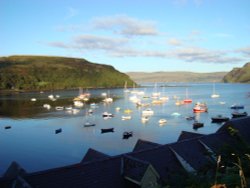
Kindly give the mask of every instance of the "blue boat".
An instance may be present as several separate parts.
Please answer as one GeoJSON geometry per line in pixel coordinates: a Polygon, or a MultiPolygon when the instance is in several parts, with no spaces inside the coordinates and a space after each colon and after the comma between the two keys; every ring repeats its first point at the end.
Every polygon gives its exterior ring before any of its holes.
{"type": "Polygon", "coordinates": [[[238,110],[239,109],[244,109],[244,106],[242,105],[232,105],[231,108],[232,109],[238,110]]]}

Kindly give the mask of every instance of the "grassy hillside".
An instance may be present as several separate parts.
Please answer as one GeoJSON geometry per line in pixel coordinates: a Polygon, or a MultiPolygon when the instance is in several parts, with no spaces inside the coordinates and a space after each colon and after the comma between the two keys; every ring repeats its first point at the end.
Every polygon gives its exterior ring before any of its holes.
{"type": "Polygon", "coordinates": [[[150,73],[140,72],[129,72],[127,73],[134,81],[139,82],[215,82],[221,82],[223,77],[226,75],[226,72],[207,73],[203,73],[183,72],[154,72],[150,73]]]}
{"type": "Polygon", "coordinates": [[[235,68],[226,75],[225,76],[223,79],[224,82],[231,82],[246,83],[250,83],[250,62],[248,63],[247,63],[241,68],[235,68]]]}
{"type": "Polygon", "coordinates": [[[91,88],[100,87],[122,87],[127,80],[128,86],[132,86],[133,82],[127,75],[116,70],[111,66],[99,64],[91,63],[84,59],[71,58],[59,57],[37,56],[12,56],[8,57],[0,57],[0,89],[35,90],[65,89],[81,87],[91,88]]]}

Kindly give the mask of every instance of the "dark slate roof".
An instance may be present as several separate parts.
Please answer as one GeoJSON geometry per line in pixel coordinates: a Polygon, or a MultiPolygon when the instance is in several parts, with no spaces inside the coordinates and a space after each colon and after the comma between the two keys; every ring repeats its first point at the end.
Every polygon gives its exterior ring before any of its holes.
{"type": "Polygon", "coordinates": [[[138,151],[144,150],[146,149],[150,149],[154,147],[159,146],[160,144],[144,140],[140,139],[139,139],[134,147],[133,152],[138,151]]]}
{"type": "Polygon", "coordinates": [[[123,159],[122,157],[123,163],[123,175],[139,182],[141,182],[142,179],[148,167],[149,167],[150,163],[146,162],[147,161],[140,160],[131,156],[127,155],[124,155],[123,159]]]}
{"type": "Polygon", "coordinates": [[[218,129],[217,133],[226,132],[228,132],[228,127],[230,127],[230,126],[238,130],[238,131],[240,135],[244,140],[250,144],[250,116],[245,117],[232,119],[224,124],[220,129],[218,129]]]}
{"type": "Polygon", "coordinates": [[[109,157],[109,156],[105,154],[95,150],[91,148],[89,149],[88,150],[84,157],[81,161],[81,163],[92,161],[101,159],[105,159],[109,157]]]}
{"type": "Polygon", "coordinates": [[[18,176],[23,176],[27,173],[26,172],[17,162],[13,161],[4,174],[3,177],[10,178],[16,178],[18,176]]]}
{"type": "MultiPolygon", "coordinates": [[[[121,169],[120,171],[121,163],[121,157],[120,156],[116,157],[110,158],[103,160],[90,162],[88,163],[81,163],[64,167],[39,172],[30,174],[23,178],[34,188],[72,188],[70,187],[79,188],[101,188],[105,187],[114,188],[123,188],[123,179],[121,175],[121,169]]],[[[0,187],[9,187],[8,180],[4,181],[4,180],[0,183],[0,187]]]]}
{"type": "Polygon", "coordinates": [[[199,137],[204,136],[204,134],[194,133],[192,132],[182,131],[181,134],[180,134],[178,139],[177,142],[188,139],[191,139],[199,137]]]}
{"type": "Polygon", "coordinates": [[[198,139],[190,139],[188,140],[180,141],[169,145],[172,149],[188,163],[193,169],[198,170],[202,169],[205,165],[210,164],[213,162],[211,158],[207,157],[206,152],[207,154],[207,151],[205,147],[200,143],[198,139]]]}
{"type": "Polygon", "coordinates": [[[216,153],[220,153],[221,149],[221,147],[229,145],[233,145],[234,142],[235,144],[235,140],[229,134],[225,133],[214,133],[216,134],[211,134],[203,137],[199,139],[213,151],[216,153]]]}
{"type": "Polygon", "coordinates": [[[153,167],[159,174],[161,178],[165,181],[171,181],[171,178],[175,176],[177,174],[183,174],[184,170],[179,162],[173,153],[170,149],[168,145],[164,145],[146,150],[142,150],[142,151],[128,153],[127,155],[129,155],[142,160],[145,161],[149,162],[153,167]]]}

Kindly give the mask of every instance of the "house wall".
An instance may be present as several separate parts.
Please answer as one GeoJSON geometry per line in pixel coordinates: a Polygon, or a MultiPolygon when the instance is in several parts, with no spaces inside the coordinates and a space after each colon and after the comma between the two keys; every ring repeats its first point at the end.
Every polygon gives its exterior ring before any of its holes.
{"type": "Polygon", "coordinates": [[[141,188],[158,188],[159,186],[157,182],[158,179],[154,171],[149,167],[145,173],[142,180],[141,184],[141,188]]]}

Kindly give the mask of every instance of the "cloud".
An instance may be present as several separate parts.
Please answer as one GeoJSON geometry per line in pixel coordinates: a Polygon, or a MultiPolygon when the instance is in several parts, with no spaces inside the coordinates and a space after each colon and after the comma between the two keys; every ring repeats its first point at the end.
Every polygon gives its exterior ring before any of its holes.
{"type": "Polygon", "coordinates": [[[168,40],[168,44],[174,46],[178,46],[182,45],[182,42],[178,39],[174,38],[171,38],[168,40]]]}
{"type": "MultiPolygon", "coordinates": [[[[209,63],[220,63],[218,64],[227,63],[237,63],[243,60],[242,58],[234,57],[229,55],[228,51],[218,50],[211,50],[203,48],[195,47],[178,47],[171,50],[142,50],[136,49],[130,46],[130,40],[126,38],[119,38],[107,37],[92,35],[80,35],[73,38],[68,44],[60,42],[52,42],[48,44],[51,46],[61,48],[79,50],[83,50],[91,52],[95,52],[99,50],[103,51],[108,55],[114,57],[141,57],[164,58],[169,58],[181,60],[186,62],[209,63]]],[[[243,53],[248,56],[250,56],[250,47],[237,50],[237,52],[243,53]]],[[[173,39],[172,42],[173,44],[177,44],[178,40],[173,39]]]]}
{"type": "Polygon", "coordinates": [[[191,62],[210,63],[236,63],[242,60],[241,58],[233,57],[229,57],[227,53],[224,51],[218,51],[210,50],[202,48],[194,47],[188,47],[186,48],[178,49],[171,52],[169,52],[169,56],[175,58],[186,61],[187,62],[191,62]]]}
{"type": "Polygon", "coordinates": [[[235,52],[240,53],[242,53],[245,57],[250,58],[250,46],[242,48],[236,50],[235,52]]]}
{"type": "Polygon", "coordinates": [[[154,35],[158,35],[158,32],[156,28],[155,22],[151,21],[140,20],[135,18],[129,17],[125,15],[115,15],[117,16],[108,17],[104,17],[96,18],[92,20],[92,27],[96,29],[111,30],[116,33],[127,36],[139,36],[154,35]]]}
{"type": "Polygon", "coordinates": [[[54,47],[63,48],[67,49],[68,48],[78,50],[87,50],[91,51],[102,50],[109,54],[114,54],[114,52],[119,51],[121,51],[128,48],[129,50],[128,43],[128,39],[124,38],[115,38],[92,35],[81,35],[74,37],[69,43],[57,42],[52,42],[48,43],[48,45],[54,47]]]}
{"type": "Polygon", "coordinates": [[[48,45],[53,47],[64,48],[69,48],[71,47],[62,42],[49,42],[48,45]]]}
{"type": "Polygon", "coordinates": [[[128,43],[128,39],[121,38],[107,37],[91,35],[82,35],[75,37],[73,43],[73,47],[79,48],[90,49],[98,49],[107,50],[111,50],[115,48],[120,48],[128,43]]]}
{"type": "Polygon", "coordinates": [[[228,63],[233,64],[243,60],[241,58],[233,57],[229,56],[226,51],[218,51],[195,47],[186,47],[184,48],[179,48],[172,50],[164,51],[146,50],[140,51],[132,49],[129,49],[129,51],[123,51],[123,49],[120,50],[115,52],[115,56],[120,57],[130,56],[131,57],[139,57],[137,56],[143,57],[164,58],[171,58],[180,60],[191,63],[193,62],[202,63],[208,63],[221,64],[225,63],[226,64],[228,63]]]}

